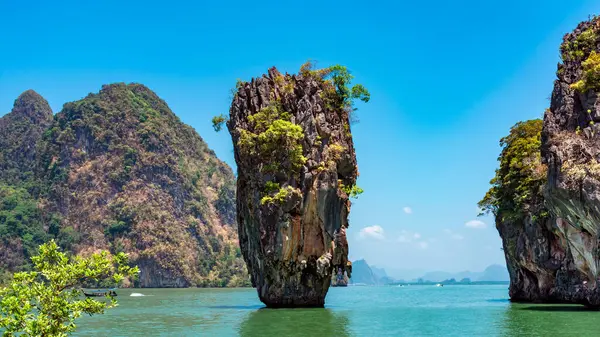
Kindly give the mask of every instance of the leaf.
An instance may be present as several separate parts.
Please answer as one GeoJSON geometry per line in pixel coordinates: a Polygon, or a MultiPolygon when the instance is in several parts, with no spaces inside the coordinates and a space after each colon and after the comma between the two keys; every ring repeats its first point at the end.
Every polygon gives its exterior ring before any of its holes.
{"type": "Polygon", "coordinates": [[[127,255],[120,253],[114,256],[105,251],[86,257],[75,257],[70,259],[62,252],[53,240],[40,246],[38,255],[32,257],[35,271],[16,273],[10,285],[0,289],[0,329],[4,329],[4,336],[12,336],[16,334],[23,334],[27,336],[66,336],[75,330],[76,326],[74,322],[83,313],[91,315],[104,313],[105,309],[111,308],[117,305],[116,299],[111,297],[109,303],[89,298],[82,299],[79,289],[85,281],[98,281],[106,277],[111,277],[116,285],[126,277],[135,278],[139,272],[138,268],[128,266],[127,255]]]}

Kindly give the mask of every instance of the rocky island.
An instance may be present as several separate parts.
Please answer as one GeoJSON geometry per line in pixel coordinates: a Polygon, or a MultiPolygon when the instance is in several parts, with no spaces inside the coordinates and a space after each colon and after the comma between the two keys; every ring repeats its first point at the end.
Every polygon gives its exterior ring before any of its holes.
{"type": "Polygon", "coordinates": [[[479,205],[495,214],[497,228],[501,236],[511,279],[510,298],[515,301],[577,303],[596,307],[600,306],[599,268],[600,206],[600,128],[596,123],[600,121],[600,21],[595,17],[582,23],[571,33],[565,35],[561,48],[562,61],[559,65],[549,108],[542,119],[518,123],[501,142],[503,149],[499,159],[500,165],[489,191],[479,205]]]}
{"type": "MultiPolygon", "coordinates": [[[[269,69],[268,73],[249,82],[238,82],[231,107],[227,126],[232,138],[238,171],[237,188],[237,214],[240,246],[252,280],[261,301],[269,307],[322,307],[329,287],[336,275],[350,276],[351,264],[348,260],[348,245],[346,231],[351,204],[349,198],[363,192],[356,185],[358,170],[350,127],[354,99],[369,101],[369,92],[361,85],[349,86],[352,77],[345,67],[339,66],[316,70],[307,62],[297,75],[282,74],[275,68],[269,69]]],[[[224,116],[213,119],[217,130],[225,120],[224,116]]]]}
{"type": "Polygon", "coordinates": [[[140,84],[117,83],[103,86],[101,90],[76,101],[64,104],[63,109],[54,116],[46,100],[30,89],[16,99],[13,110],[0,119],[0,284],[14,272],[30,268],[29,261],[41,244],[54,238],[65,252],[86,256],[99,250],[108,250],[112,253],[125,252],[130,254],[131,262],[139,266],[141,273],[136,287],[249,286],[249,278],[237,242],[237,229],[235,217],[235,179],[231,168],[222,162],[191,127],[184,124],[152,90],[140,84]]]}

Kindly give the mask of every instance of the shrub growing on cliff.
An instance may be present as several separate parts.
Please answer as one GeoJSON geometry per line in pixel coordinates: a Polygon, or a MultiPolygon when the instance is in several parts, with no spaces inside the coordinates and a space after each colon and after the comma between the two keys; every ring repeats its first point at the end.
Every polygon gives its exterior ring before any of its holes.
{"type": "MultiPolygon", "coordinates": [[[[282,172],[286,175],[297,175],[307,159],[303,154],[302,142],[305,136],[301,126],[294,124],[289,113],[283,110],[280,103],[276,101],[249,117],[250,130],[240,129],[240,137],[238,141],[238,145],[241,152],[259,159],[261,163],[260,171],[264,173],[275,173],[282,172]]],[[[282,203],[293,189],[289,186],[280,187],[277,182],[267,182],[265,188],[265,194],[261,200],[261,204],[276,202],[282,203]]]]}
{"type": "Polygon", "coordinates": [[[340,190],[347,194],[349,198],[359,198],[357,197],[365,191],[357,185],[347,186],[342,183],[339,179],[338,183],[340,190]]]}
{"type": "Polygon", "coordinates": [[[593,90],[597,91],[600,90],[600,54],[598,54],[594,51],[592,51],[588,58],[582,63],[583,72],[582,77],[580,80],[572,84],[570,87],[580,92],[584,92],[589,90],[593,90]]]}
{"type": "Polygon", "coordinates": [[[539,213],[540,217],[544,215],[541,206],[543,202],[542,189],[546,181],[546,166],[542,164],[540,151],[541,139],[542,120],[537,119],[515,124],[511,129],[510,134],[500,140],[502,151],[498,159],[500,166],[496,171],[495,177],[489,182],[492,186],[478,205],[485,212],[491,212],[495,215],[507,220],[518,218],[528,212],[539,213]]]}
{"type": "Polygon", "coordinates": [[[325,101],[329,109],[335,110],[340,109],[348,112],[351,121],[355,121],[358,119],[351,113],[357,109],[354,107],[354,101],[357,99],[367,103],[370,99],[370,92],[361,84],[350,85],[354,77],[346,67],[341,65],[335,65],[321,69],[315,69],[314,64],[309,61],[301,66],[300,73],[304,76],[309,76],[328,83],[331,85],[331,89],[323,91],[322,97],[325,101]]]}
{"type": "Polygon", "coordinates": [[[364,102],[368,102],[370,99],[370,94],[366,88],[362,84],[357,84],[351,87],[349,85],[354,77],[345,66],[337,65],[329,67],[329,76],[335,87],[338,97],[342,106],[347,107],[352,107],[354,99],[358,99],[364,102]]]}
{"type": "MultiPolygon", "coordinates": [[[[562,45],[561,48],[562,56],[563,60],[568,60],[566,59],[574,60],[583,58],[584,56],[595,48],[596,41],[598,40],[598,25],[596,24],[579,34],[574,41],[571,41],[562,45]]],[[[597,20],[595,17],[591,20],[597,20]]]]}
{"type": "Polygon", "coordinates": [[[122,253],[110,257],[107,252],[98,253],[86,258],[76,257],[70,260],[58,247],[54,241],[39,246],[39,255],[32,257],[34,271],[16,273],[10,286],[0,289],[0,328],[4,329],[4,336],[48,336],[59,337],[66,336],[75,330],[76,326],[74,322],[83,312],[90,315],[103,313],[105,309],[115,307],[117,303],[114,297],[109,297],[110,302],[103,302],[89,298],[81,299],[81,294],[77,288],[85,282],[102,280],[108,277],[112,278],[115,283],[119,283],[126,277],[136,277],[139,268],[128,266],[127,256],[122,253]]]}
{"type": "Polygon", "coordinates": [[[218,132],[221,130],[226,121],[227,120],[225,116],[221,114],[222,115],[214,116],[212,119],[212,124],[215,131],[218,132]]]}
{"type": "Polygon", "coordinates": [[[276,203],[281,204],[285,203],[289,195],[293,193],[300,195],[301,192],[293,187],[288,185],[279,189],[274,195],[267,195],[261,198],[261,205],[272,203],[276,203]]]}
{"type": "Polygon", "coordinates": [[[297,173],[307,159],[303,156],[302,140],[304,139],[304,133],[301,127],[295,124],[290,121],[291,117],[288,112],[281,111],[281,107],[276,103],[262,109],[255,114],[248,117],[249,122],[252,127],[252,131],[244,130],[240,130],[240,138],[238,144],[240,151],[244,152],[250,155],[259,157],[264,164],[261,171],[268,172],[272,172],[283,171],[292,174],[297,173]]]}
{"type": "MultiPolygon", "coordinates": [[[[276,74],[273,78],[273,84],[281,90],[271,90],[271,99],[267,106],[263,106],[259,111],[248,116],[248,129],[238,128],[239,136],[237,143],[239,152],[254,159],[260,172],[277,177],[298,177],[300,171],[307,160],[304,154],[303,142],[305,137],[304,131],[300,125],[295,124],[290,113],[284,110],[282,102],[286,96],[294,92],[295,76],[276,74]],[[279,97],[276,93],[283,94],[283,98],[279,97]]],[[[345,66],[337,65],[317,70],[310,61],[301,66],[300,73],[301,77],[312,79],[321,83],[323,89],[320,95],[330,112],[337,114],[341,117],[346,135],[350,134],[349,122],[351,113],[356,110],[353,105],[356,98],[367,103],[370,99],[370,94],[364,86],[359,84],[350,86],[353,77],[345,66]]],[[[292,192],[298,192],[295,188],[276,181],[267,181],[261,197],[261,204],[277,202],[283,203],[292,192]]],[[[329,166],[335,165],[335,161],[340,159],[345,149],[339,143],[329,144],[326,161],[329,166]]],[[[225,121],[225,117],[221,115],[213,118],[213,126],[216,131],[220,130],[222,125],[225,121]]],[[[356,197],[363,191],[359,187],[350,186],[344,190],[351,197],[356,197]]],[[[324,162],[316,168],[320,172],[325,169],[324,162]]],[[[235,86],[239,90],[244,84],[239,84],[235,86]]],[[[320,138],[315,142],[321,144],[320,138]]]]}

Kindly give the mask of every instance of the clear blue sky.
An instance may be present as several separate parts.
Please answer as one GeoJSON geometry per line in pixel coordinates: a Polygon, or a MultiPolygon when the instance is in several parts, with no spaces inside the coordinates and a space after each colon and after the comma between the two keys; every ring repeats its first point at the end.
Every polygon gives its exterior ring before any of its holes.
{"type": "Polygon", "coordinates": [[[516,121],[540,117],[548,105],[562,36],[590,14],[599,13],[600,5],[596,1],[520,0],[494,1],[341,1],[337,2],[275,1],[144,1],[75,1],[0,1],[0,115],[9,111],[16,96],[30,87],[46,97],[56,112],[63,104],[99,90],[102,84],[114,82],[141,82],[157,92],[184,121],[194,127],[223,160],[234,166],[231,140],[226,133],[214,134],[209,121],[212,115],[228,111],[230,90],[237,78],[247,80],[274,65],[285,71],[295,72],[306,59],[315,59],[323,66],[339,63],[347,66],[372,93],[372,102],[359,105],[360,123],[353,126],[360,173],[359,185],[367,191],[353,205],[350,230],[351,258],[366,258],[368,262],[392,270],[481,270],[491,263],[504,263],[501,243],[490,217],[477,219],[476,203],[487,189],[497,163],[498,141],[516,121]],[[484,221],[484,228],[466,227],[471,220],[484,221]]]}

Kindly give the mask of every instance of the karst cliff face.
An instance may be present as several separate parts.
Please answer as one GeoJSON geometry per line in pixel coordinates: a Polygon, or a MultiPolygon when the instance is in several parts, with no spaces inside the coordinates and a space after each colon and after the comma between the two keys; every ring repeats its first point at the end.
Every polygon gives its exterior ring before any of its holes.
{"type": "Polygon", "coordinates": [[[557,233],[563,238],[565,249],[572,255],[573,267],[584,280],[571,290],[569,300],[590,305],[600,306],[599,269],[600,189],[600,128],[596,123],[600,121],[600,53],[600,21],[596,18],[580,24],[574,32],[566,35],[561,48],[563,62],[559,65],[552,95],[550,109],[545,113],[542,137],[542,156],[548,167],[548,181],[545,195],[547,207],[556,218],[557,233]]]}
{"type": "Polygon", "coordinates": [[[503,247],[510,276],[509,295],[512,301],[523,302],[558,303],[568,302],[580,303],[574,296],[582,285],[585,279],[573,262],[573,256],[566,244],[565,237],[558,232],[557,219],[553,216],[543,219],[537,219],[532,213],[519,220],[505,221],[497,219],[496,224],[503,241],[503,247]]]}
{"type": "Polygon", "coordinates": [[[510,295],[512,300],[520,301],[576,303],[592,306],[600,306],[599,272],[600,186],[600,130],[596,122],[600,121],[600,55],[600,22],[595,18],[578,25],[574,32],[565,35],[561,50],[563,62],[559,64],[549,109],[545,113],[543,123],[538,120],[522,122],[514,126],[509,135],[501,140],[503,150],[499,158],[500,166],[492,183],[492,187],[480,205],[496,214],[496,224],[503,241],[503,246],[511,278],[510,295]]]}
{"type": "Polygon", "coordinates": [[[578,302],[574,297],[584,280],[582,273],[576,267],[573,253],[569,248],[566,238],[563,234],[565,223],[558,218],[547,207],[544,193],[547,183],[547,166],[542,161],[540,149],[541,143],[542,119],[516,123],[511,129],[510,134],[501,140],[502,151],[499,158],[500,166],[496,172],[495,178],[491,181],[492,187],[480,203],[483,208],[494,213],[496,221],[496,226],[503,242],[503,247],[510,276],[509,294],[512,301],[539,302],[578,302]]]}
{"type": "Polygon", "coordinates": [[[228,127],[233,141],[238,172],[237,189],[237,208],[240,247],[261,301],[271,307],[323,306],[334,271],[349,274],[350,270],[347,259],[348,247],[346,233],[350,208],[349,195],[353,193],[358,172],[352,137],[350,132],[348,108],[332,80],[326,80],[328,72],[304,69],[297,75],[283,75],[273,68],[267,74],[246,83],[239,83],[231,106],[228,127]]]}

